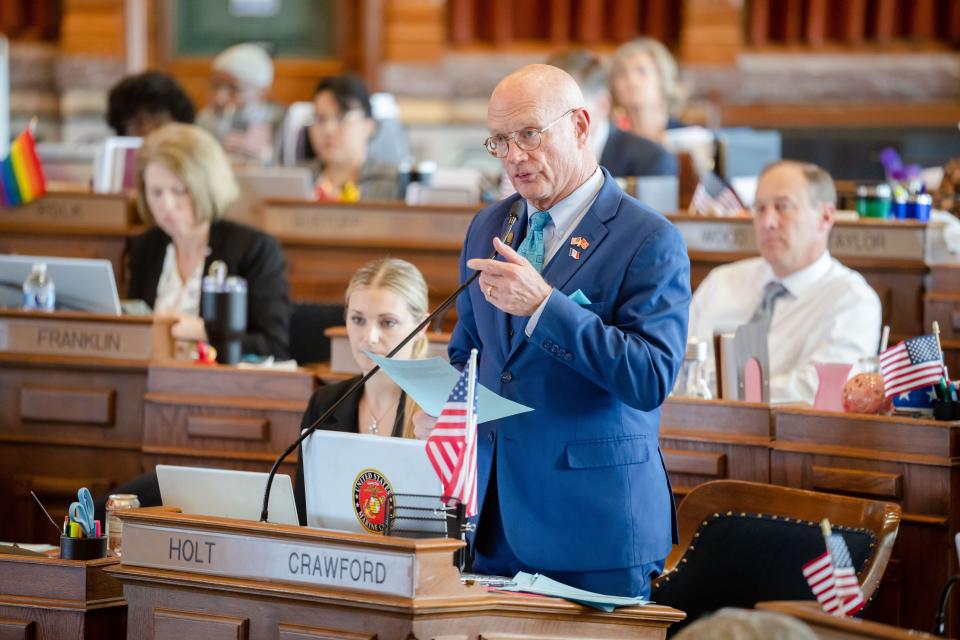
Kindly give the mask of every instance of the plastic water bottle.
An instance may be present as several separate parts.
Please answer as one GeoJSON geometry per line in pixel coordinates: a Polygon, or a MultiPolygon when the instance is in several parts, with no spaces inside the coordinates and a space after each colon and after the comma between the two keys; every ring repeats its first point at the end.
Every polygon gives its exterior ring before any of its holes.
{"type": "Polygon", "coordinates": [[[31,272],[22,285],[23,295],[23,309],[30,310],[54,311],[55,306],[55,286],[53,281],[47,274],[47,265],[43,263],[38,263],[33,265],[31,272]]]}

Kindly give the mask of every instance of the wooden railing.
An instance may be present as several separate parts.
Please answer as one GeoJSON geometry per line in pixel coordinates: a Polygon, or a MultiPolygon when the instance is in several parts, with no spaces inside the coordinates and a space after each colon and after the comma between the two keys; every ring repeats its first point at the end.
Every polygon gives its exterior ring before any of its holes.
{"type": "Polygon", "coordinates": [[[12,40],[55,41],[59,38],[59,29],[62,6],[62,0],[0,0],[0,32],[12,40]]]}
{"type": "Polygon", "coordinates": [[[884,46],[900,44],[926,46],[935,45],[960,46],[960,0],[845,0],[838,2],[831,0],[750,0],[747,7],[746,26],[748,43],[755,48],[784,45],[792,45],[807,49],[840,48],[857,48],[863,46],[884,46]]]}
{"type": "Polygon", "coordinates": [[[449,0],[449,38],[453,45],[484,45],[502,48],[519,42],[540,44],[547,46],[618,44],[642,35],[654,37],[672,46],[679,41],[681,3],[670,0],[449,0]]]}

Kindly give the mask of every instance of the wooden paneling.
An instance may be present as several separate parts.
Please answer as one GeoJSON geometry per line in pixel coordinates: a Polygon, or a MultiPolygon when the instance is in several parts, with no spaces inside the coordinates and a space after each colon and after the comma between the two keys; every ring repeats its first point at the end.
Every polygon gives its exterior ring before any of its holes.
{"type": "Polygon", "coordinates": [[[269,421],[262,418],[230,418],[218,416],[207,417],[190,415],[188,419],[187,426],[187,435],[192,438],[219,438],[262,441],[269,440],[269,421]]]}
{"type": "Polygon", "coordinates": [[[125,51],[123,11],[123,0],[63,0],[60,48],[66,54],[121,58],[125,51]]]}
{"type": "Polygon", "coordinates": [[[812,471],[812,488],[817,491],[831,492],[867,496],[878,498],[897,500],[902,498],[902,474],[813,466],[812,471]]]}
{"type": "Polygon", "coordinates": [[[154,611],[154,632],[153,637],[157,640],[181,640],[185,638],[203,638],[207,640],[246,640],[249,636],[249,620],[245,618],[211,615],[207,613],[194,613],[181,611],[158,610],[154,611]]]}
{"type": "Polygon", "coordinates": [[[107,425],[113,425],[116,393],[113,389],[69,388],[25,386],[20,389],[20,418],[25,421],[43,421],[107,425]]]}

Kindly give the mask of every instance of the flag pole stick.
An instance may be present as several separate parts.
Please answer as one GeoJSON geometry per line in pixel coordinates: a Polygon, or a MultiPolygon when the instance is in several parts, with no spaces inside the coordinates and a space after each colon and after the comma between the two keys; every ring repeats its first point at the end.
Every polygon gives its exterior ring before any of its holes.
{"type": "Polygon", "coordinates": [[[890,327],[889,325],[884,325],[882,331],[880,345],[878,354],[882,354],[887,348],[889,339],[890,327]]]}
{"type": "Polygon", "coordinates": [[[38,124],[38,117],[35,115],[31,117],[31,118],[26,128],[30,131],[31,136],[36,137],[36,128],[38,124]]]}

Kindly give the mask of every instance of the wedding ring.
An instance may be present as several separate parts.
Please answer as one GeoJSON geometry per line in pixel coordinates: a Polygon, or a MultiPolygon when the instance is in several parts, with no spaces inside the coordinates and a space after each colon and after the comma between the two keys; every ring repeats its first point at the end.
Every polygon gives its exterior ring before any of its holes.
{"type": "Polygon", "coordinates": [[[493,286],[491,285],[487,286],[486,295],[488,298],[491,297],[493,289],[493,286]]]}

